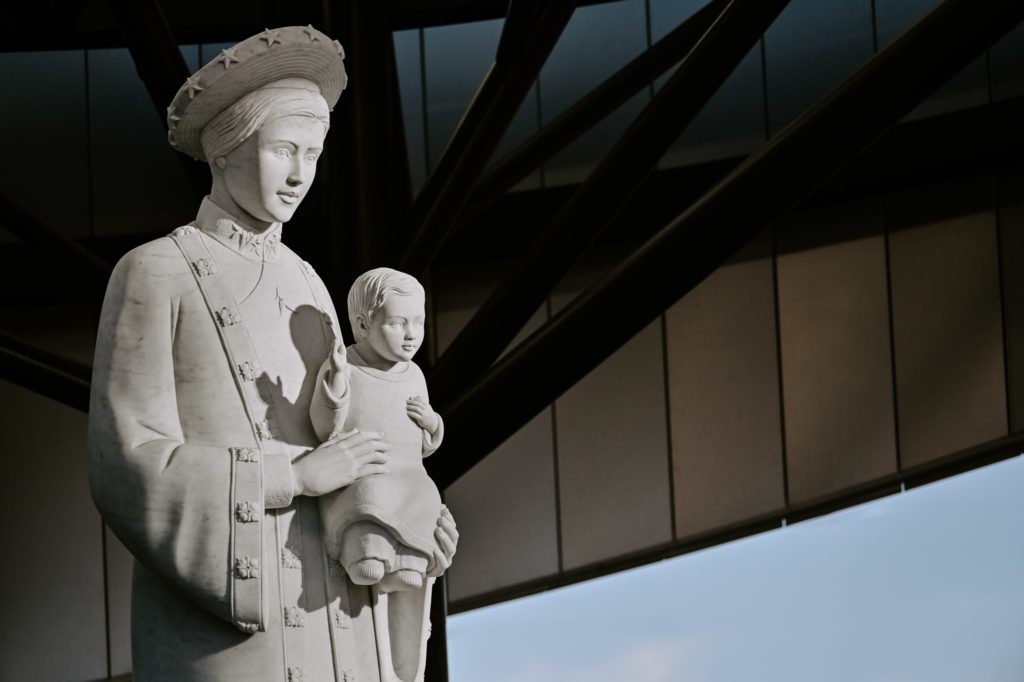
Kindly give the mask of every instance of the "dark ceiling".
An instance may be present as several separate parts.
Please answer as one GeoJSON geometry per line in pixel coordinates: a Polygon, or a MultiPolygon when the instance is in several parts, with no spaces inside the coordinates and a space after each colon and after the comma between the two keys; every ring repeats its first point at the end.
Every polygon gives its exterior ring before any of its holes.
{"type": "MultiPolygon", "coordinates": [[[[38,0],[6,6],[3,11],[4,40],[0,45],[0,52],[12,52],[93,48],[123,47],[125,43],[107,0],[38,0]]],[[[198,0],[167,0],[159,3],[179,44],[234,42],[270,26],[321,24],[325,9],[342,3],[338,0],[198,0]]],[[[400,30],[500,18],[506,15],[508,0],[389,0],[391,30],[400,30]]],[[[610,0],[582,0],[579,5],[601,4],[610,0]]],[[[157,0],[138,0],[143,3],[157,0]]]]}

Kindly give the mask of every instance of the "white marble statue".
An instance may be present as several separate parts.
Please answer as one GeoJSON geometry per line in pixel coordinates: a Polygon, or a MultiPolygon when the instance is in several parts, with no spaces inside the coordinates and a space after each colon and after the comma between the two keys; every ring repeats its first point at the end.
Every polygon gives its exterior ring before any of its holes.
{"type": "Polygon", "coordinates": [[[412,358],[422,343],[425,318],[425,293],[414,277],[388,268],[377,268],[358,277],[348,294],[348,315],[356,343],[346,350],[341,341],[320,370],[311,406],[311,419],[318,436],[325,440],[343,433],[355,431],[381,433],[390,447],[389,473],[366,477],[339,491],[319,498],[328,555],[340,561],[355,584],[376,585],[384,592],[417,590],[444,565],[443,558],[433,559],[440,551],[434,536],[433,521],[443,508],[438,490],[425,471],[421,460],[436,451],[443,437],[443,422],[427,401],[427,389],[422,372],[412,358]]]}
{"type": "MultiPolygon", "coordinates": [[[[326,553],[317,498],[391,468],[387,438],[366,431],[343,433],[321,444],[308,415],[319,368],[335,347],[339,322],[327,290],[312,269],[281,242],[281,229],[302,201],[314,177],[333,107],[346,83],[341,45],[310,26],[267,30],[224,51],[185,82],[168,109],[169,141],[180,151],[209,164],[214,181],[193,222],[126,254],[115,268],[106,293],[98,334],[89,419],[89,474],[94,499],[106,523],[135,556],[132,609],[134,679],[138,682],[269,680],[289,682],[413,680],[421,677],[429,593],[426,585],[389,604],[389,595],[353,584],[326,553]]],[[[445,510],[433,519],[437,572],[448,566],[458,537],[451,516],[445,510]]]]}

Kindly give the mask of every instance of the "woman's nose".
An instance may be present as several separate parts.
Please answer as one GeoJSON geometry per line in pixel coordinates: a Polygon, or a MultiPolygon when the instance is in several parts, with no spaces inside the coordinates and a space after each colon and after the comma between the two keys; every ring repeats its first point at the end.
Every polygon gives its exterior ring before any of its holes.
{"type": "Polygon", "coordinates": [[[303,184],[306,180],[306,169],[301,159],[296,155],[293,160],[290,171],[286,181],[289,187],[295,187],[303,184]]]}

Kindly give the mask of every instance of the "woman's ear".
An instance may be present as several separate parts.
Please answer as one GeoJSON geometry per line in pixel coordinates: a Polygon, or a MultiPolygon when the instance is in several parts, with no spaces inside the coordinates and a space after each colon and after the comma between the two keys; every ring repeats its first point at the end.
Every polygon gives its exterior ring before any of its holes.
{"type": "Polygon", "coordinates": [[[214,163],[219,170],[224,170],[227,164],[226,157],[220,156],[215,158],[214,163]]]}

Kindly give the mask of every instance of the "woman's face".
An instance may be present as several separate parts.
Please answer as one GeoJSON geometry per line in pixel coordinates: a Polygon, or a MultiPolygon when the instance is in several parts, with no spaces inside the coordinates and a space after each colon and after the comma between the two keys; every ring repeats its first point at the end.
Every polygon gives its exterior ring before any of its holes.
{"type": "Polygon", "coordinates": [[[322,121],[312,117],[295,115],[274,119],[263,125],[257,133],[246,140],[227,155],[221,168],[226,189],[231,198],[241,209],[261,223],[288,222],[304,198],[315,176],[317,161],[322,151],[327,128],[322,121]]]}

